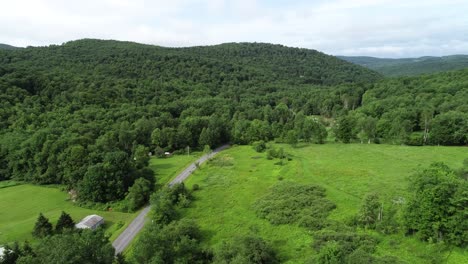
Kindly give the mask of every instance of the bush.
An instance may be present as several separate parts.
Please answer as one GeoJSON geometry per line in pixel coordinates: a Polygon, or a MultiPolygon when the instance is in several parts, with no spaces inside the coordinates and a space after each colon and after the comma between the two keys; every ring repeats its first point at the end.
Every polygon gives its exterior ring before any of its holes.
{"type": "Polygon", "coordinates": [[[198,184],[194,184],[192,187],[192,191],[196,191],[200,189],[199,185],[198,184]]]}
{"type": "Polygon", "coordinates": [[[218,155],[213,158],[210,160],[210,164],[214,165],[215,166],[222,167],[233,166],[234,164],[234,158],[229,155],[226,154],[222,155],[218,155]]]}
{"type": "Polygon", "coordinates": [[[406,139],[405,144],[411,146],[421,146],[425,143],[424,142],[423,134],[419,132],[413,132],[415,133],[411,133],[409,137],[406,139]]]}
{"type": "Polygon", "coordinates": [[[330,211],[337,206],[333,203],[325,198],[325,189],[315,185],[303,185],[296,183],[283,181],[273,186],[269,193],[255,202],[254,206],[257,216],[268,220],[273,224],[286,224],[297,223],[313,229],[323,226],[322,222],[324,222],[330,211]]]}
{"type": "Polygon", "coordinates": [[[275,158],[276,156],[276,152],[274,148],[269,148],[271,149],[268,149],[266,154],[267,154],[266,158],[269,160],[271,160],[275,158]]]}
{"type": "Polygon", "coordinates": [[[265,141],[261,140],[259,141],[257,141],[253,143],[253,147],[255,151],[261,153],[259,152],[264,152],[266,149],[266,145],[265,141]]]}
{"type": "Polygon", "coordinates": [[[262,238],[255,236],[251,236],[237,237],[229,241],[223,241],[221,245],[216,249],[214,257],[214,263],[273,263],[279,263],[276,253],[270,245],[265,242],[262,238]]]}
{"type": "Polygon", "coordinates": [[[317,263],[373,263],[374,258],[372,255],[378,243],[378,240],[368,235],[363,235],[348,231],[342,231],[322,230],[314,233],[313,248],[319,252],[317,259],[317,263]]]}

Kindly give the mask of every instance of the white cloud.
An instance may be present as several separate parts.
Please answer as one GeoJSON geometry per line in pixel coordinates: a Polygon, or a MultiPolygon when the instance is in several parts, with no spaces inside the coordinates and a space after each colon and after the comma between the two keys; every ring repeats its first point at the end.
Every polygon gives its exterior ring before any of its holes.
{"type": "Polygon", "coordinates": [[[237,1],[219,0],[155,0],[91,0],[71,1],[49,0],[17,0],[4,2],[0,11],[0,42],[19,46],[57,44],[80,38],[97,38],[126,40],[166,46],[185,46],[247,41],[268,42],[315,49],[334,54],[395,57],[468,53],[468,1],[460,0],[365,0],[297,1],[275,1],[275,5],[265,0],[241,0],[237,1]]]}

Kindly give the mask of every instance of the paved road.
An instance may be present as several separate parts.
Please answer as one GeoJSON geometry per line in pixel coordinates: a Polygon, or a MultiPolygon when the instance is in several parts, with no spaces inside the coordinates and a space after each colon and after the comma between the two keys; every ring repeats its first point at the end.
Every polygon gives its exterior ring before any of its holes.
{"type": "MultiPolygon", "coordinates": [[[[150,206],[146,206],[140,213],[117,238],[112,244],[115,249],[116,254],[123,252],[125,249],[142,229],[145,223],[146,216],[150,210],[150,206]]],[[[221,151],[229,147],[230,145],[226,144],[214,150],[210,153],[206,154],[201,157],[196,161],[189,166],[174,179],[169,183],[169,186],[173,186],[174,184],[182,182],[190,176],[192,172],[196,170],[196,163],[201,164],[215,155],[221,151]]]]}

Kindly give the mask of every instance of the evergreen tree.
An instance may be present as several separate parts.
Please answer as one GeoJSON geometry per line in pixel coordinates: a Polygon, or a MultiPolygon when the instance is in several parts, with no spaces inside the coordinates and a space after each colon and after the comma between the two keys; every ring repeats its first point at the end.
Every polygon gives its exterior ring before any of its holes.
{"type": "Polygon", "coordinates": [[[46,218],[41,212],[36,222],[32,233],[33,235],[34,236],[40,238],[47,236],[52,235],[53,231],[53,227],[48,218],[46,218]]]}
{"type": "Polygon", "coordinates": [[[55,230],[58,233],[62,233],[64,229],[72,229],[75,227],[75,223],[71,217],[70,215],[63,211],[62,212],[58,220],[56,225],[55,230]]]}

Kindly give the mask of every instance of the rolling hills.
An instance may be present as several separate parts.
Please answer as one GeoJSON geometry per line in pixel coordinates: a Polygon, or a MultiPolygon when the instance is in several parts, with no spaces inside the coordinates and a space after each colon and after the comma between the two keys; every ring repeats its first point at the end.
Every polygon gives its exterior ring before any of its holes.
{"type": "Polygon", "coordinates": [[[19,49],[18,47],[13,46],[6,44],[4,44],[0,43],[0,49],[8,50],[19,49]]]}
{"type": "Polygon", "coordinates": [[[438,57],[428,56],[417,58],[404,58],[398,59],[380,58],[360,56],[353,57],[351,56],[338,56],[339,58],[368,68],[376,71],[386,76],[413,76],[422,74],[426,74],[468,68],[468,55],[452,55],[450,56],[446,56],[438,57]]]}

